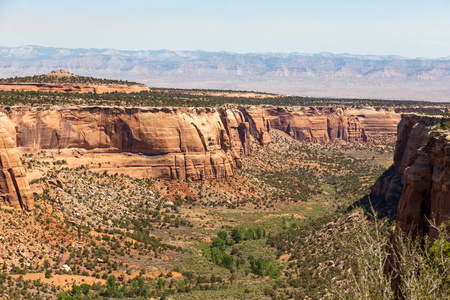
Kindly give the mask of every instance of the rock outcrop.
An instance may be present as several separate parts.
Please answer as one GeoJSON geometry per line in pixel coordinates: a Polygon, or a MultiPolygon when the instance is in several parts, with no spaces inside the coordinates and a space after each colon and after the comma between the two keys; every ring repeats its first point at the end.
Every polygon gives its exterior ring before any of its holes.
{"type": "Polygon", "coordinates": [[[244,115],[245,119],[249,126],[249,132],[261,145],[265,145],[271,141],[271,132],[270,123],[267,112],[265,106],[242,106],[238,108],[244,115]]]}
{"type": "Polygon", "coordinates": [[[178,153],[211,153],[219,151],[250,154],[251,150],[249,141],[251,135],[263,145],[271,141],[271,129],[283,130],[297,140],[308,142],[331,142],[339,139],[351,142],[367,142],[366,130],[355,116],[347,114],[345,109],[330,107],[297,107],[247,106],[245,107],[225,107],[217,109],[205,108],[198,109],[178,108],[131,108],[109,107],[36,107],[6,108],[5,111],[16,127],[17,146],[27,148],[31,151],[38,151],[42,149],[56,149],[81,148],[90,150],[99,149],[103,151],[142,153],[146,155],[164,155],[178,153]]]}
{"type": "MultiPolygon", "coordinates": [[[[421,237],[427,235],[433,242],[439,233],[434,226],[438,226],[450,219],[450,132],[446,130],[436,130],[437,124],[450,124],[450,117],[441,117],[410,115],[404,115],[399,126],[399,132],[394,159],[394,165],[395,169],[391,181],[397,180],[402,188],[399,197],[396,219],[396,227],[390,238],[391,246],[389,250],[390,254],[385,262],[384,269],[385,273],[392,275],[392,288],[399,293],[399,278],[396,269],[397,262],[395,256],[398,245],[398,238],[405,234],[421,237]],[[399,176],[402,180],[394,179],[399,176]]],[[[396,186],[396,195],[399,190],[396,186]]],[[[392,187],[390,183],[388,190],[392,187]]]]}
{"type": "Polygon", "coordinates": [[[390,108],[361,107],[356,108],[352,108],[344,109],[344,115],[348,117],[352,117],[356,119],[361,125],[365,129],[365,133],[368,135],[391,134],[395,134],[397,130],[397,125],[401,119],[401,113],[390,108]]]}
{"type": "Polygon", "coordinates": [[[418,156],[418,150],[428,142],[428,135],[436,124],[443,120],[441,117],[419,115],[413,114],[403,114],[400,122],[397,127],[397,139],[394,154],[394,165],[379,178],[372,188],[371,197],[380,197],[384,200],[386,205],[391,207],[395,210],[403,190],[405,169],[414,164],[418,156]]]}
{"type": "Polygon", "coordinates": [[[15,143],[7,129],[7,126],[9,122],[5,115],[1,114],[0,117],[0,205],[10,206],[16,208],[21,208],[25,210],[32,210],[34,207],[34,199],[29,187],[25,171],[22,165],[15,143]]]}
{"type": "Polygon", "coordinates": [[[435,222],[437,226],[450,219],[450,131],[434,131],[429,134],[427,142],[424,147],[419,150],[417,158],[412,166],[405,169],[405,182],[398,206],[397,221],[396,225],[397,229],[406,232],[413,232],[421,236],[428,234],[432,240],[437,237],[437,230],[431,226],[430,221],[435,222]]]}
{"type": "Polygon", "coordinates": [[[270,133],[271,129],[277,129],[283,131],[291,136],[296,140],[308,142],[331,142],[339,139],[350,142],[363,142],[368,140],[364,129],[356,118],[344,114],[344,110],[340,108],[330,107],[293,107],[251,106],[249,107],[240,107],[250,127],[250,133],[263,145],[270,142],[270,133]]]}
{"type": "Polygon", "coordinates": [[[240,111],[236,109],[220,108],[219,110],[220,116],[224,126],[225,130],[223,133],[223,139],[224,145],[222,145],[222,148],[226,148],[231,147],[234,151],[239,152],[246,154],[251,154],[250,139],[250,127],[248,123],[245,119],[244,114],[240,111]],[[227,136],[230,144],[228,147],[227,141],[227,136]]]}

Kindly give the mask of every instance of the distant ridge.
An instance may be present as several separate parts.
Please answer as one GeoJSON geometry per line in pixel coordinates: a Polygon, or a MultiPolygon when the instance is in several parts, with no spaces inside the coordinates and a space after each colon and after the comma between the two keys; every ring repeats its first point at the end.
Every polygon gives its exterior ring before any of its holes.
{"type": "Polygon", "coordinates": [[[148,87],[139,83],[120,80],[101,79],[92,77],[80,76],[75,75],[62,69],[58,69],[47,74],[21,77],[12,77],[0,79],[0,90],[9,91],[33,91],[56,92],[65,92],[86,93],[90,92],[95,93],[103,93],[120,92],[129,93],[134,92],[149,91],[148,87]]]}
{"type": "Polygon", "coordinates": [[[99,85],[97,86],[106,85],[112,85],[135,86],[139,86],[144,85],[139,83],[123,80],[105,79],[88,76],[81,76],[73,74],[62,69],[57,69],[59,70],[54,70],[47,74],[40,75],[26,76],[18,76],[6,78],[0,78],[0,83],[4,83],[8,84],[15,83],[19,84],[30,83],[42,83],[65,84],[76,84],[99,85]]]}
{"type": "Polygon", "coordinates": [[[145,51],[129,51],[110,49],[73,49],[32,46],[0,47],[0,78],[39,74],[46,74],[57,69],[63,69],[71,73],[94,77],[118,79],[141,82],[151,87],[239,90],[249,90],[273,93],[317,97],[369,98],[450,101],[450,57],[437,59],[419,58],[406,58],[392,55],[388,56],[339,54],[325,52],[317,54],[287,53],[252,53],[242,54],[226,52],[186,51],[153,50],[145,51]]]}

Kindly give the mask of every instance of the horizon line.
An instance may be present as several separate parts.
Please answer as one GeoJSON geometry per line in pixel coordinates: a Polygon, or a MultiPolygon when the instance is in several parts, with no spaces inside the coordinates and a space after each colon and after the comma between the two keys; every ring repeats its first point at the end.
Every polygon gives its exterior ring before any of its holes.
{"type": "Polygon", "coordinates": [[[431,58],[429,57],[409,57],[396,54],[355,54],[347,52],[343,53],[336,53],[328,51],[323,51],[314,53],[300,52],[255,52],[237,52],[224,50],[220,51],[211,51],[198,49],[194,50],[184,50],[180,49],[174,50],[164,48],[156,49],[147,49],[133,50],[113,48],[98,48],[94,47],[90,48],[78,47],[63,47],[47,46],[37,45],[27,44],[29,45],[11,46],[6,46],[0,45],[0,48],[11,48],[34,47],[53,49],[83,50],[111,50],[127,52],[163,51],[176,52],[196,52],[215,53],[232,54],[239,55],[262,54],[295,54],[300,55],[311,56],[318,55],[325,56],[325,54],[339,56],[349,56],[361,58],[364,57],[374,57],[393,58],[409,60],[450,60],[450,55],[446,57],[431,58]]]}

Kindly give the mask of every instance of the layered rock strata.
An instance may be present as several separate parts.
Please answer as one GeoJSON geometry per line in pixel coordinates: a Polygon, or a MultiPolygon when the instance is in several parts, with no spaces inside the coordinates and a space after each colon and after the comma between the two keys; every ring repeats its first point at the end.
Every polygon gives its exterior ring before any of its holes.
{"type": "Polygon", "coordinates": [[[397,132],[397,126],[401,119],[401,114],[400,110],[395,110],[391,108],[360,107],[356,108],[347,108],[343,110],[343,114],[348,117],[352,117],[358,121],[365,130],[366,135],[394,134],[397,132]]]}
{"type": "Polygon", "coordinates": [[[366,129],[359,120],[360,118],[369,119],[374,115],[379,116],[387,112],[358,113],[352,110],[330,107],[313,107],[233,106],[218,108],[137,108],[111,107],[60,107],[50,106],[26,107],[3,107],[3,111],[7,116],[1,120],[2,129],[8,141],[3,143],[2,149],[15,152],[11,161],[1,158],[5,170],[14,169],[14,178],[9,181],[8,173],[3,173],[8,187],[3,189],[3,204],[29,209],[33,205],[26,199],[30,199],[25,175],[20,168],[20,161],[14,144],[23,152],[37,152],[41,150],[58,150],[64,155],[76,153],[131,153],[135,155],[127,160],[128,165],[145,171],[146,176],[160,178],[198,180],[212,178],[222,178],[233,175],[235,168],[241,166],[240,154],[251,154],[250,139],[255,138],[263,146],[271,141],[271,130],[275,129],[284,131],[299,141],[310,142],[328,142],[338,140],[363,142],[367,140],[366,129]],[[13,185],[18,196],[14,199],[13,185]]]}
{"type": "Polygon", "coordinates": [[[286,107],[267,105],[259,106],[239,106],[238,108],[243,114],[249,126],[250,134],[259,141],[261,145],[267,144],[271,139],[271,129],[276,129],[281,130],[287,133],[297,140],[307,142],[332,142],[338,139],[350,142],[362,142],[367,141],[369,137],[383,135],[393,135],[397,133],[397,126],[401,120],[401,114],[405,112],[414,111],[441,113],[449,110],[445,108],[427,107],[409,107],[395,108],[371,107],[286,107]]]}
{"type": "Polygon", "coordinates": [[[3,113],[0,117],[0,205],[8,206],[16,208],[21,208],[25,210],[32,210],[34,206],[34,199],[29,187],[24,167],[23,167],[14,141],[7,129],[9,122],[3,113]]]}
{"type": "Polygon", "coordinates": [[[413,232],[418,235],[423,236],[428,234],[432,240],[436,238],[437,230],[431,225],[430,221],[439,226],[450,218],[450,131],[434,131],[429,134],[427,142],[424,147],[419,150],[417,158],[412,166],[405,169],[405,182],[398,206],[397,221],[396,225],[397,229],[406,232],[413,232]]]}
{"type": "Polygon", "coordinates": [[[239,108],[243,113],[250,127],[250,133],[263,145],[271,141],[270,134],[271,129],[277,129],[283,131],[299,141],[310,142],[331,142],[338,139],[350,142],[363,142],[367,141],[365,130],[357,119],[352,116],[345,115],[343,109],[332,107],[298,107],[248,106],[239,108]]]}
{"type": "Polygon", "coordinates": [[[35,108],[24,107],[6,110],[8,117],[15,126],[16,145],[25,151],[34,152],[49,149],[74,149],[79,148],[97,152],[123,152],[138,153],[148,157],[150,176],[172,179],[187,179],[196,180],[210,178],[221,178],[232,175],[235,167],[240,165],[239,153],[249,153],[248,128],[240,111],[210,109],[210,108],[193,109],[181,108],[131,108],[109,107],[39,107],[35,108]]]}
{"type": "MultiPolygon", "coordinates": [[[[394,163],[390,173],[382,175],[372,189],[372,195],[384,197],[387,203],[397,207],[395,232],[391,236],[391,243],[394,247],[390,249],[391,254],[395,253],[397,242],[401,232],[420,236],[429,235],[432,240],[436,237],[437,232],[430,222],[439,225],[450,218],[450,131],[437,129],[450,122],[450,117],[418,115],[414,114],[404,114],[398,126],[398,133],[394,157],[394,163]]],[[[385,273],[394,273],[396,263],[394,255],[390,255],[385,265],[385,273]]],[[[397,290],[398,278],[392,281],[393,288],[397,290]]]]}
{"type": "MultiPolygon", "coordinates": [[[[398,150],[404,149],[404,155],[396,157],[396,166],[399,170],[404,169],[404,182],[403,187],[398,205],[395,231],[391,234],[389,254],[384,266],[384,272],[392,276],[391,285],[399,296],[396,298],[402,298],[399,286],[401,274],[397,274],[398,260],[397,256],[399,237],[411,234],[417,237],[429,236],[430,241],[434,241],[438,235],[437,226],[449,221],[450,217],[450,132],[446,130],[432,130],[427,135],[425,144],[418,149],[413,147],[403,147],[398,150]],[[405,166],[412,161],[411,166],[405,166]]],[[[404,119],[407,126],[413,119],[418,127],[432,123],[450,122],[450,118],[443,118],[416,116],[409,116],[404,119]]],[[[417,140],[408,144],[417,146],[418,137],[422,138],[422,134],[414,136],[412,134],[409,140],[417,140]]],[[[405,136],[399,136],[399,141],[405,140],[405,136]]],[[[419,127],[417,131],[425,131],[419,127]]],[[[424,127],[430,129],[430,125],[424,127]]]]}
{"type": "Polygon", "coordinates": [[[372,188],[371,195],[384,198],[386,204],[391,206],[396,207],[402,193],[404,182],[404,173],[406,168],[414,164],[418,156],[418,150],[428,142],[428,135],[439,122],[443,121],[442,117],[418,115],[414,114],[403,114],[400,122],[397,127],[397,139],[394,154],[394,165],[384,174],[379,178],[372,188]]]}

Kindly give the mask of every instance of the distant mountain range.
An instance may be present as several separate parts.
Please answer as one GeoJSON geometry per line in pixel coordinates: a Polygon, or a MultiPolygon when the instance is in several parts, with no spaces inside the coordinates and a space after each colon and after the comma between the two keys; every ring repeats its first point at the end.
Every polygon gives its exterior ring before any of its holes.
{"type": "Polygon", "coordinates": [[[322,53],[316,54],[290,53],[252,53],[242,54],[226,52],[186,51],[153,50],[143,51],[130,51],[110,49],[74,49],[33,46],[0,47],[0,77],[7,77],[45,74],[57,69],[62,69],[78,75],[137,81],[153,87],[195,88],[249,90],[316,97],[376,98],[387,99],[402,99],[444,101],[450,101],[450,57],[437,59],[417,58],[413,59],[396,56],[381,56],[322,53]]]}

